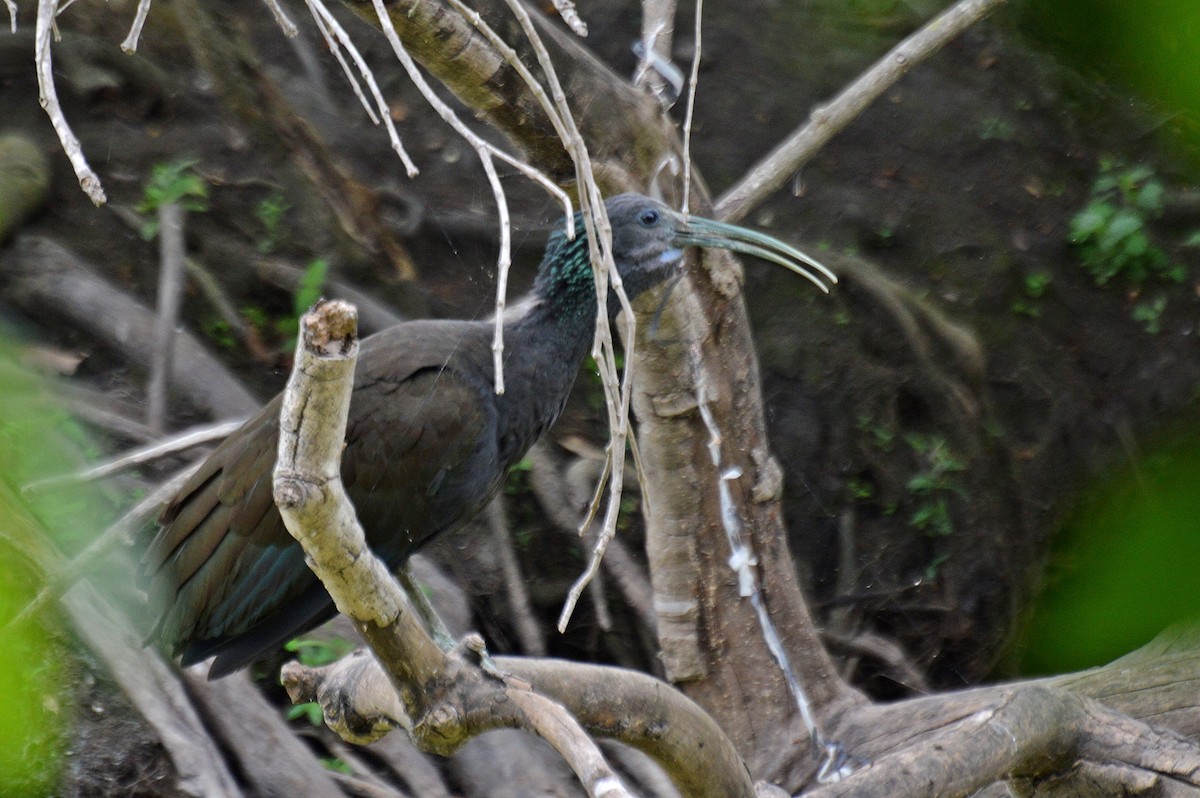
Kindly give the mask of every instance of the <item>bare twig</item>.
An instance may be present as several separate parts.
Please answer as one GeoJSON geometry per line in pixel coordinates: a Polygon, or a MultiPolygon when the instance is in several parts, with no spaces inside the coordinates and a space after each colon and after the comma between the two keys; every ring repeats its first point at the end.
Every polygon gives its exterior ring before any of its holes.
{"type": "MultiPolygon", "coordinates": [[[[610,287],[620,301],[626,320],[627,340],[632,342],[635,322],[632,309],[612,259],[611,233],[601,192],[596,184],[586,146],[574,120],[556,71],[544,44],[525,8],[516,0],[505,0],[530,44],[549,85],[550,93],[566,134],[563,142],[575,163],[581,211],[587,235],[597,295],[598,313],[593,357],[598,364],[605,393],[612,437],[608,451],[613,460],[609,473],[622,473],[628,436],[628,411],[631,395],[632,358],[626,357],[624,379],[618,379],[614,345],[609,327],[608,298],[610,287]]],[[[572,587],[559,618],[559,630],[564,629],[583,589],[596,572],[605,546],[615,532],[621,488],[620,480],[611,481],[605,521],[597,540],[588,568],[572,587]]]]}
{"type": "Polygon", "coordinates": [[[160,485],[99,536],[63,568],[49,579],[36,596],[0,631],[0,635],[24,622],[41,611],[52,601],[63,595],[101,559],[118,545],[129,545],[131,536],[148,522],[159,515],[162,509],[198,467],[198,462],[181,470],[160,485]]]}
{"type": "Polygon", "coordinates": [[[374,123],[378,125],[381,118],[388,133],[393,150],[397,153],[405,167],[407,175],[411,178],[418,174],[418,169],[403,146],[391,117],[390,110],[380,91],[373,73],[346,32],[320,0],[306,0],[318,26],[343,69],[356,95],[374,123]],[[342,55],[341,48],[346,48],[367,85],[379,110],[379,118],[376,117],[342,55]]]}
{"type": "Polygon", "coordinates": [[[715,218],[731,222],[741,220],[753,208],[779,187],[810,157],[861,113],[863,109],[917,64],[939,49],[963,31],[1003,4],[1005,0],[961,0],[904,40],[828,104],[813,111],[809,122],[794,132],[761,161],[736,185],[725,193],[715,204],[715,218]]]}
{"type": "MultiPolygon", "coordinates": [[[[44,313],[49,307],[74,325],[135,363],[147,365],[153,355],[155,319],[151,310],[99,276],[79,258],[53,241],[31,236],[19,236],[6,265],[7,299],[44,313]]],[[[197,406],[220,418],[241,417],[258,410],[259,402],[188,332],[179,332],[176,342],[176,367],[172,374],[175,386],[197,406]]]]}
{"type": "Polygon", "coordinates": [[[175,339],[184,279],[185,261],[184,224],[186,217],[186,210],[177,202],[167,202],[159,208],[160,261],[154,346],[150,363],[150,374],[147,390],[147,426],[160,434],[166,427],[167,391],[175,359],[175,339]]]}
{"type": "Polygon", "coordinates": [[[667,107],[677,98],[682,87],[682,81],[679,86],[672,85],[670,96],[665,93],[668,71],[677,72],[670,62],[670,56],[673,44],[674,20],[676,9],[676,0],[643,0],[641,4],[642,10],[641,39],[633,49],[640,59],[632,82],[637,86],[648,86],[667,107]]]}
{"type": "Polygon", "coordinates": [[[596,798],[634,798],[605,759],[594,739],[589,737],[576,719],[559,704],[551,699],[531,691],[510,688],[506,694],[522,711],[529,724],[528,728],[544,739],[559,752],[579,778],[589,796],[596,798]]]}
{"type": "Polygon", "coordinates": [[[194,447],[223,439],[241,426],[246,419],[235,419],[214,424],[195,427],[150,444],[124,453],[106,461],[76,472],[52,476],[32,482],[22,487],[22,492],[27,494],[58,485],[85,482],[101,479],[129,468],[180,453],[194,447]]]}
{"type": "Polygon", "coordinates": [[[500,249],[497,261],[497,296],[495,318],[495,330],[492,347],[495,378],[495,393],[504,394],[503,365],[503,319],[506,296],[508,272],[511,262],[511,228],[506,196],[495,169],[493,157],[499,151],[472,131],[444,101],[434,92],[401,42],[383,1],[372,0],[382,30],[397,58],[404,67],[410,79],[437,113],[475,149],[489,182],[496,202],[500,233],[500,249]]]}
{"type": "Polygon", "coordinates": [[[681,209],[685,214],[689,212],[691,180],[691,135],[702,48],[702,24],[703,0],[695,0],[694,47],[688,83],[688,94],[683,127],[683,183],[681,209]]]}
{"type": "Polygon", "coordinates": [[[490,502],[486,511],[488,524],[491,529],[496,553],[502,573],[513,623],[524,653],[534,656],[546,656],[546,646],[540,627],[535,618],[513,546],[513,542],[508,523],[504,494],[500,493],[490,502]]]}
{"type": "Polygon", "coordinates": [[[151,5],[151,0],[139,0],[138,7],[129,33],[121,45],[121,49],[130,54],[136,52],[138,41],[151,5]]]}
{"type": "Polygon", "coordinates": [[[587,24],[579,17],[575,7],[575,3],[570,0],[553,0],[553,4],[556,10],[567,26],[577,35],[581,37],[586,37],[588,33],[587,24]]]}
{"type": "Polygon", "coordinates": [[[292,39],[298,35],[298,30],[296,26],[281,6],[279,5],[278,0],[264,0],[276,21],[282,30],[285,36],[292,39]]]}
{"type": "Polygon", "coordinates": [[[11,33],[16,33],[17,29],[17,14],[18,10],[16,5],[15,0],[4,0],[7,9],[10,17],[10,25],[11,33]]]}
{"type": "Polygon", "coordinates": [[[51,51],[51,36],[57,4],[55,0],[38,0],[35,34],[35,59],[39,88],[39,102],[49,117],[65,153],[71,163],[83,191],[98,206],[107,201],[99,178],[88,164],[82,152],[80,143],[64,117],[55,87],[51,51]]]}

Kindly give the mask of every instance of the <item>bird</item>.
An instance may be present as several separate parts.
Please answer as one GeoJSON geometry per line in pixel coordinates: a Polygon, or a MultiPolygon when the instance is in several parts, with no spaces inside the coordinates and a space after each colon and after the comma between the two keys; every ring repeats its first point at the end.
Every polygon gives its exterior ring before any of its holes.
{"type": "MultiPolygon", "coordinates": [[[[495,392],[491,320],[409,320],[361,340],[343,451],[341,477],[373,551],[393,570],[429,539],[460,527],[488,505],[510,470],[559,417],[593,339],[599,306],[581,213],[574,215],[574,237],[561,228],[550,234],[526,310],[503,323],[505,391],[495,392]]],[[[148,598],[158,618],[146,642],[156,642],[186,666],[214,657],[207,678],[216,679],[242,668],[337,614],[332,600],[306,564],[303,551],[286,530],[271,494],[282,396],[277,396],[212,452],[167,505],[139,563],[148,598]]],[[[686,247],[724,248],[779,263],[803,275],[825,292],[836,277],[818,262],[782,241],[749,229],[675,211],[660,201],[637,194],[622,194],[606,200],[614,264],[630,299],[680,273],[686,247]]],[[[613,321],[621,308],[614,295],[607,304],[613,321]]]]}

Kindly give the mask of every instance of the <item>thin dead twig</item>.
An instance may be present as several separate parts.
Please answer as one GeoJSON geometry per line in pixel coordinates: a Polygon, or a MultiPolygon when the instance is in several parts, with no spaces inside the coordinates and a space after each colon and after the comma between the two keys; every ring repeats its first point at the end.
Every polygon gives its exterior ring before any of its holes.
{"type": "MultiPolygon", "coordinates": [[[[503,367],[503,319],[506,300],[508,272],[511,264],[511,227],[506,196],[495,168],[494,158],[498,157],[514,166],[543,185],[548,187],[554,185],[551,181],[531,166],[510,156],[484,140],[468,127],[448,105],[434,92],[401,42],[383,1],[372,0],[382,30],[394,53],[408,74],[410,79],[437,113],[475,150],[481,162],[496,201],[500,233],[500,249],[497,260],[497,295],[493,344],[493,359],[495,375],[495,390],[497,394],[504,394],[503,367]]],[[[555,185],[552,192],[566,198],[555,185]]]]}
{"type": "Polygon", "coordinates": [[[168,387],[175,360],[175,339],[184,279],[185,248],[184,229],[186,210],[177,202],[169,202],[158,208],[160,247],[160,260],[156,320],[154,334],[155,347],[151,354],[150,373],[147,389],[147,427],[161,434],[166,426],[168,387]]]}
{"type": "Polygon", "coordinates": [[[961,0],[900,43],[829,103],[812,111],[809,122],[794,132],[761,161],[736,185],[725,193],[715,204],[715,218],[729,222],[737,222],[779,187],[808,159],[863,111],[866,107],[912,68],[1001,5],[1006,0],[961,0]]]}
{"type": "Polygon", "coordinates": [[[598,745],[583,729],[575,718],[560,704],[547,697],[531,691],[513,688],[506,691],[506,695],[521,711],[528,723],[528,729],[549,742],[563,757],[582,783],[589,796],[596,798],[634,798],[602,754],[598,745]]]}
{"type": "Polygon", "coordinates": [[[58,485],[98,480],[124,470],[182,452],[194,447],[223,439],[241,426],[246,419],[235,419],[214,424],[195,427],[136,449],[125,452],[118,456],[76,472],[51,476],[22,486],[22,492],[27,494],[58,485]]]}
{"type": "Polygon", "coordinates": [[[702,22],[703,0],[695,0],[694,47],[688,83],[688,94],[683,127],[683,187],[681,209],[684,213],[689,213],[689,206],[691,182],[691,135],[702,48],[702,22]]]}
{"type": "Polygon", "coordinates": [[[507,518],[506,503],[502,492],[490,502],[486,510],[488,526],[491,530],[499,564],[503,575],[514,627],[525,654],[533,656],[546,656],[546,644],[533,612],[531,603],[513,546],[513,541],[507,518]]]}
{"type": "Polygon", "coordinates": [[[286,37],[293,38],[298,35],[298,29],[294,23],[279,4],[277,0],[264,0],[276,21],[286,37]]]}
{"type": "Polygon", "coordinates": [[[57,6],[56,0],[38,0],[35,33],[35,61],[39,87],[39,102],[48,115],[62,147],[72,166],[83,191],[98,206],[107,201],[99,178],[91,168],[83,154],[81,144],[64,117],[55,86],[51,50],[51,37],[57,6]]]}
{"type": "Polygon", "coordinates": [[[136,51],[139,38],[149,11],[152,0],[140,0],[130,31],[126,38],[121,45],[121,49],[127,53],[132,54],[136,51]]]}
{"type": "Polygon", "coordinates": [[[382,119],[394,150],[400,158],[405,167],[407,175],[411,178],[418,174],[418,169],[403,146],[391,117],[390,111],[371,70],[344,29],[320,0],[305,0],[318,27],[343,70],[354,92],[374,124],[378,125],[382,119]],[[369,104],[342,53],[342,47],[348,52],[366,83],[379,110],[378,118],[369,104]]]}

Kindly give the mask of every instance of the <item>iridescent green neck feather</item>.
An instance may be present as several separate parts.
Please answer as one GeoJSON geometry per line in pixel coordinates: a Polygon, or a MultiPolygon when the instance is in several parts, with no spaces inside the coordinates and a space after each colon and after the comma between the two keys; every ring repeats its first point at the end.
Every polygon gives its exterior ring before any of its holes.
{"type": "Polygon", "coordinates": [[[542,262],[535,280],[534,292],[554,317],[564,320],[571,319],[583,319],[594,320],[596,301],[593,272],[590,260],[588,239],[585,232],[581,216],[577,214],[575,218],[576,237],[570,241],[562,230],[557,230],[550,235],[542,262]]]}

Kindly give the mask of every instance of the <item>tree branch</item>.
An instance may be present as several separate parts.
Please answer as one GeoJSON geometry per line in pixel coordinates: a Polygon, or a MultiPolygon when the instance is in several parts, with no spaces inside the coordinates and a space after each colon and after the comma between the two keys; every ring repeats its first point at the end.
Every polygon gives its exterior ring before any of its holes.
{"type": "MultiPolygon", "coordinates": [[[[281,409],[278,456],[274,474],[274,494],[286,527],[304,548],[309,565],[322,581],[340,611],[349,616],[386,668],[387,683],[370,670],[371,659],[354,657],[343,666],[353,673],[352,683],[369,683],[371,700],[348,716],[346,708],[352,706],[344,691],[328,687],[325,681],[294,665],[285,670],[284,681],[295,701],[319,694],[334,717],[330,723],[352,739],[367,740],[385,732],[393,722],[404,725],[424,750],[448,754],[477,733],[496,728],[525,728],[545,737],[564,757],[592,795],[615,797],[629,795],[592,742],[557,710],[551,709],[547,699],[513,695],[520,687],[500,682],[438,647],[422,627],[404,593],[369,549],[340,480],[340,456],[357,353],[356,318],[353,307],[337,301],[320,304],[302,318],[295,365],[281,409]]],[[[609,704],[621,697],[600,693],[609,704]]],[[[608,717],[622,717],[610,707],[608,717]]]]}
{"type": "Polygon", "coordinates": [[[761,161],[737,184],[726,192],[715,204],[716,218],[730,222],[738,221],[779,187],[807,160],[859,115],[866,107],[916,65],[1001,5],[1006,0],[961,0],[900,43],[829,103],[813,110],[808,123],[794,132],[761,161]]]}

